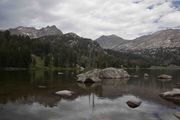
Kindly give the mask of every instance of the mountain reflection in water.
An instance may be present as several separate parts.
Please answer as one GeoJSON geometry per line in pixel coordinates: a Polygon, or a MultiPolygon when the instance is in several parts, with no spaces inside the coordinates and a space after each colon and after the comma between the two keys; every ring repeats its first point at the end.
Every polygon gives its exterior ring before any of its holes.
{"type": "Polygon", "coordinates": [[[176,70],[162,71],[164,70],[127,70],[131,74],[135,74],[139,76],[139,78],[132,78],[124,80],[107,80],[102,83],[88,84],[76,83],[75,72],[61,71],[65,74],[59,75],[58,76],[57,72],[50,72],[36,71],[32,72],[26,71],[20,71],[10,72],[1,71],[0,74],[1,78],[0,83],[0,120],[68,120],[120,120],[118,119],[127,120],[177,120],[173,114],[180,110],[178,105],[174,104],[163,99],[159,97],[159,93],[169,90],[175,87],[176,83],[178,83],[179,73],[180,71],[176,70]],[[133,97],[135,96],[142,100],[142,104],[138,108],[134,109],[130,108],[126,105],[126,102],[133,97]],[[61,90],[70,90],[76,93],[69,97],[58,96],[53,93],[61,90]],[[162,73],[169,74],[173,76],[173,80],[169,81],[160,81],[155,78],[162,73]],[[150,76],[148,79],[144,79],[142,75],[147,72],[150,76]],[[43,86],[45,87],[38,87],[43,86]]]}

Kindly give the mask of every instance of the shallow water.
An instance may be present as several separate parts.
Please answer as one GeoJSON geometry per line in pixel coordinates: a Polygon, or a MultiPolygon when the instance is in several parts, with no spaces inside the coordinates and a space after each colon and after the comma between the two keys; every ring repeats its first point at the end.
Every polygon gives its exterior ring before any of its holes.
{"type": "Polygon", "coordinates": [[[178,111],[180,111],[180,107],[176,104],[165,100],[159,97],[160,93],[165,91],[170,90],[175,87],[177,83],[180,83],[180,70],[127,70],[131,74],[138,75],[140,78],[131,78],[128,80],[109,80],[104,82],[100,84],[94,84],[88,85],[76,83],[75,72],[61,71],[65,74],[60,75],[56,72],[30,71],[11,71],[7,72],[3,71],[0,72],[0,120],[178,120],[173,114],[178,111]],[[137,97],[142,100],[142,104],[137,108],[134,109],[127,107],[126,102],[133,97],[137,97]],[[64,90],[70,90],[76,93],[70,97],[64,97],[53,94],[57,91],[64,90]],[[157,79],[157,75],[164,73],[174,76],[171,81],[161,81],[157,79]],[[143,76],[144,73],[148,73],[150,77],[146,79],[143,76]]]}

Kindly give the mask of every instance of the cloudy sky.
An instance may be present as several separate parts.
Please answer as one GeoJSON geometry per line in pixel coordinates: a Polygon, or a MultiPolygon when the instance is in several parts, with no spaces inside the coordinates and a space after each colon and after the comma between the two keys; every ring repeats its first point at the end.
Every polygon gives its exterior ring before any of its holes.
{"type": "Polygon", "coordinates": [[[82,36],[94,39],[102,35],[106,35],[115,34],[124,38],[128,39],[132,39],[138,36],[151,33],[162,29],[173,28],[180,28],[180,0],[0,0],[0,29],[5,29],[20,26],[33,26],[38,28],[47,26],[48,25],[55,25],[64,32],[74,32],[82,36]]]}

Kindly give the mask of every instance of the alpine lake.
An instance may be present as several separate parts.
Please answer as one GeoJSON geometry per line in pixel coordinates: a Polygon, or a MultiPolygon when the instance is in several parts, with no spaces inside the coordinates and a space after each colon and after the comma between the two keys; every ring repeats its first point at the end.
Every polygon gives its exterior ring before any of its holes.
{"type": "Polygon", "coordinates": [[[76,72],[72,71],[56,71],[52,72],[48,71],[0,71],[0,120],[179,120],[173,113],[180,112],[180,108],[179,104],[171,102],[161,98],[159,94],[177,87],[180,82],[180,70],[162,69],[137,69],[126,69],[130,75],[137,75],[136,77],[124,80],[110,80],[102,83],[86,84],[76,82],[76,72]],[[140,106],[136,108],[131,108],[126,104],[127,100],[135,96],[140,99],[142,102],[140,106]],[[69,90],[75,93],[71,96],[59,96],[54,93],[62,90],[69,90]],[[167,74],[173,76],[172,80],[160,80],[156,77],[161,74],[167,74]],[[144,72],[149,74],[149,78],[144,78],[144,72]]]}

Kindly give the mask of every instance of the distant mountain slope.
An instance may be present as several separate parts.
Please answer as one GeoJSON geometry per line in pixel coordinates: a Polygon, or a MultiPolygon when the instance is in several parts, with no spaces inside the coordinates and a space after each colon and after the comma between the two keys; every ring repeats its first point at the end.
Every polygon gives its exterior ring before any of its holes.
{"type": "Polygon", "coordinates": [[[165,48],[169,48],[180,47],[180,29],[169,29],[167,30],[163,30],[158,32],[152,33],[154,34],[142,36],[131,41],[127,43],[121,44],[120,44],[117,46],[111,49],[116,50],[137,50],[148,49],[165,48]]]}
{"type": "Polygon", "coordinates": [[[99,56],[105,56],[105,54],[104,50],[100,47],[98,43],[89,39],[81,37],[74,33],[67,33],[60,36],[61,35],[56,35],[46,36],[38,38],[31,40],[33,41],[32,50],[33,53],[38,56],[44,56],[45,60],[43,61],[52,61],[47,63],[48,66],[52,62],[54,66],[59,67],[76,67],[76,65],[82,66],[85,67],[92,67],[100,66],[99,62],[101,62],[106,59],[99,59],[99,56]],[[53,60],[50,60],[48,59],[53,58],[53,60]]]}
{"type": "Polygon", "coordinates": [[[63,34],[61,30],[60,30],[54,25],[52,26],[48,26],[44,28],[38,29],[37,29],[33,27],[26,27],[20,26],[16,28],[13,28],[9,29],[10,33],[14,35],[22,35],[29,36],[31,38],[38,38],[43,36],[54,35],[61,35],[63,34]]]}
{"type": "Polygon", "coordinates": [[[180,29],[166,29],[168,30],[163,30],[153,33],[149,35],[145,35],[137,38],[133,40],[127,40],[127,42],[122,40],[117,40],[117,42],[113,42],[115,41],[111,39],[108,39],[108,37],[102,37],[106,39],[100,39],[100,41],[96,41],[104,48],[108,48],[115,51],[111,51],[108,53],[115,55],[117,59],[118,58],[126,61],[127,64],[130,60],[132,64],[134,61],[136,65],[145,65],[145,66],[149,64],[150,65],[161,66],[178,65],[179,67],[180,63],[180,29]],[[116,50],[117,52],[117,53],[115,52],[116,50]],[[111,42],[112,40],[112,44],[111,42]]]}
{"type": "Polygon", "coordinates": [[[117,45],[126,43],[129,41],[122,39],[122,38],[115,35],[111,35],[107,36],[104,35],[95,40],[100,44],[100,45],[102,48],[107,49],[112,49],[116,47],[117,45]]]}

